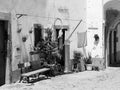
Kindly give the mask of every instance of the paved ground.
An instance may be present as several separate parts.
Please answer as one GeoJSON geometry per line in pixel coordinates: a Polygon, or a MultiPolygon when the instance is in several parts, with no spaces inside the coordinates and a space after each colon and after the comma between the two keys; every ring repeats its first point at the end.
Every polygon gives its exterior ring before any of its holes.
{"type": "Polygon", "coordinates": [[[120,90],[120,68],[109,68],[104,71],[88,71],[76,73],[71,74],[67,74],[59,76],[54,77],[50,79],[44,80],[34,83],[34,85],[25,84],[19,83],[9,85],[5,85],[1,87],[0,86],[0,90],[120,90]]]}

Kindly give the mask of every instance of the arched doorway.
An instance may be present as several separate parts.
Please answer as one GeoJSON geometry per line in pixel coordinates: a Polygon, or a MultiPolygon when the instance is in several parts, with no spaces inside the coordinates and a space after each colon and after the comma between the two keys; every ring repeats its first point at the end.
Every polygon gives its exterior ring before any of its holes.
{"type": "Polygon", "coordinates": [[[103,6],[104,4],[104,12],[105,28],[105,32],[104,36],[105,40],[105,47],[106,65],[109,66],[120,66],[120,48],[119,50],[120,46],[120,29],[119,31],[120,27],[120,22],[119,24],[120,20],[120,10],[119,5],[120,7],[120,1],[118,0],[102,0],[104,1],[103,6]]]}
{"type": "Polygon", "coordinates": [[[120,68],[120,17],[119,15],[117,19],[116,17],[116,19],[111,26],[109,32],[109,36],[108,41],[109,39],[109,46],[108,44],[109,50],[109,66],[117,66],[118,67],[119,66],[120,68]]]}
{"type": "Polygon", "coordinates": [[[120,67],[120,16],[118,16],[114,21],[113,23],[112,21],[112,23],[108,29],[108,31],[106,28],[106,34],[105,32],[106,36],[106,43],[107,41],[106,46],[107,60],[108,67],[109,66],[113,66],[117,67],[115,66],[120,67]]]}

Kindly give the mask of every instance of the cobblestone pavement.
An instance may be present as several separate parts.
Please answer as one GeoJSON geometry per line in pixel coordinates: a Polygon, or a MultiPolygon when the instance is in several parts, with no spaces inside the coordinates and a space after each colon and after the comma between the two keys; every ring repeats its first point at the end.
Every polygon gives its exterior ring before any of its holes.
{"type": "Polygon", "coordinates": [[[108,68],[104,71],[88,71],[76,73],[62,75],[60,76],[53,77],[50,79],[42,80],[33,84],[17,83],[9,85],[5,85],[1,87],[0,86],[0,90],[120,90],[120,68],[114,68],[110,67],[112,68],[108,68]]]}

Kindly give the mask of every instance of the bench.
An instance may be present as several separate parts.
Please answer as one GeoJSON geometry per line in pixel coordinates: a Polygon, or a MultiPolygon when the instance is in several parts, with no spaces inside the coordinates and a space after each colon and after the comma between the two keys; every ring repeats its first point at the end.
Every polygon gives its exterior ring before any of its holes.
{"type": "Polygon", "coordinates": [[[18,64],[18,68],[20,68],[21,74],[20,81],[18,82],[20,82],[25,79],[27,82],[28,84],[30,81],[30,76],[31,78],[35,77],[39,78],[40,75],[44,75],[47,76],[48,79],[48,74],[46,73],[50,73],[47,71],[50,71],[50,68],[43,66],[45,65],[40,65],[40,61],[32,61],[34,62],[30,62],[20,63],[18,64]]]}

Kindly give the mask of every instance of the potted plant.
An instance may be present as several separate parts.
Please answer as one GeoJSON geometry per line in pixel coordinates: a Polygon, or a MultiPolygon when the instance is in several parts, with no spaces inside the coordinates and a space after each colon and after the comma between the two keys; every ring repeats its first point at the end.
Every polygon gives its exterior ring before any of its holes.
{"type": "Polygon", "coordinates": [[[92,70],[92,59],[90,54],[87,59],[86,57],[86,69],[88,70],[92,70]]]}
{"type": "Polygon", "coordinates": [[[26,42],[27,38],[27,36],[23,36],[22,39],[23,42],[26,42]]]}
{"type": "Polygon", "coordinates": [[[74,54],[73,58],[74,56],[73,63],[73,70],[77,72],[81,70],[81,68],[80,61],[82,56],[81,52],[75,51],[74,50],[74,54]]]}

